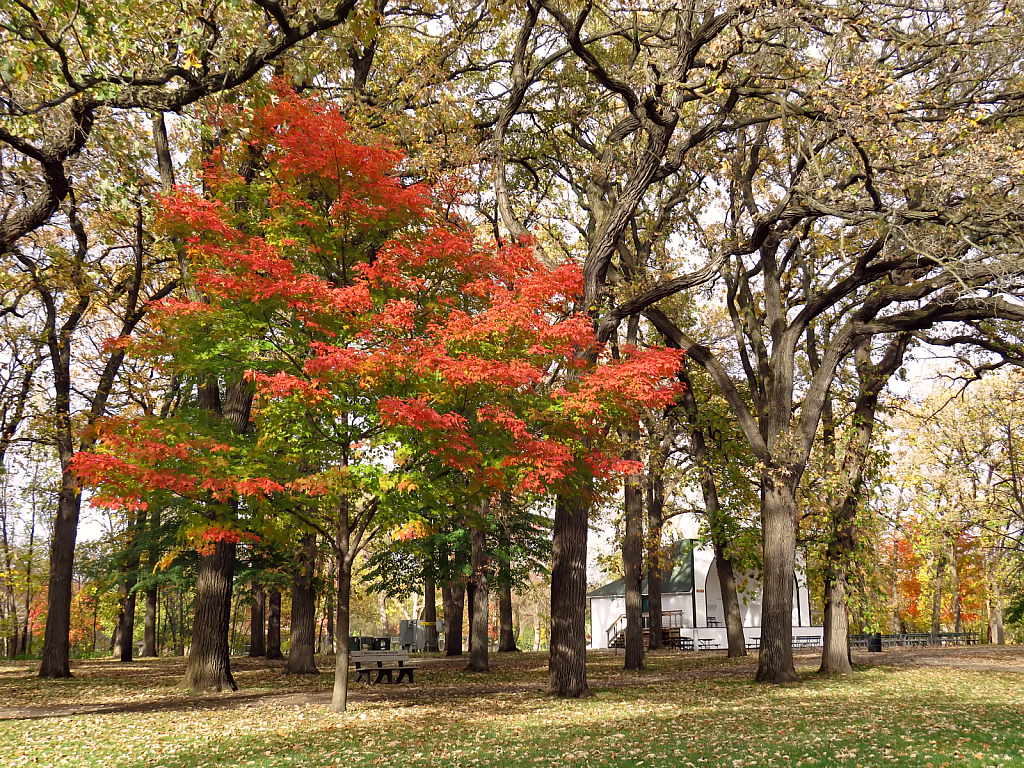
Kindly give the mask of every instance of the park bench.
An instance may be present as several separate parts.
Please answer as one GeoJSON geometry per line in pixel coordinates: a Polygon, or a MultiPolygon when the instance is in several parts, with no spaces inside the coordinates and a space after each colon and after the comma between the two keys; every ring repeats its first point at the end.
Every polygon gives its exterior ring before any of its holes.
{"type": "Polygon", "coordinates": [[[712,638],[698,638],[699,650],[703,651],[710,650],[718,650],[720,646],[717,640],[712,638]]]}
{"type": "Polygon", "coordinates": [[[409,661],[409,654],[405,651],[356,651],[350,653],[350,660],[356,670],[356,683],[364,676],[367,684],[381,683],[386,676],[388,683],[401,683],[405,677],[409,683],[413,683],[414,668],[405,664],[409,661]],[[398,673],[397,680],[392,679],[394,672],[398,673]],[[375,675],[375,679],[371,679],[371,675],[375,675]]]}
{"type": "Polygon", "coordinates": [[[753,638],[747,639],[745,644],[747,650],[760,650],[760,637],[755,637],[753,638]]]}

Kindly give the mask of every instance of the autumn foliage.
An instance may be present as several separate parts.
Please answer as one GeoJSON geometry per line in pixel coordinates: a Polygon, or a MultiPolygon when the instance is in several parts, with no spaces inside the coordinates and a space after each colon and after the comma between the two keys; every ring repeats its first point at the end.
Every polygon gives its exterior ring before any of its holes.
{"type": "Polygon", "coordinates": [[[184,188],[162,202],[162,231],[185,240],[194,280],[191,293],[160,302],[151,332],[130,348],[177,376],[199,381],[210,376],[245,378],[254,388],[258,439],[238,439],[184,408],[179,420],[108,421],[101,425],[99,449],[76,459],[77,472],[109,503],[141,505],[154,493],[224,501],[231,496],[322,495],[354,482],[352,472],[331,466],[330,434],[357,435],[358,462],[398,479],[388,487],[409,487],[439,473],[456,471],[478,486],[543,492],[570,482],[575,474],[606,478],[621,468],[608,426],[674,400],[678,351],[662,349],[624,349],[617,360],[594,348],[591,320],[578,310],[583,285],[580,269],[574,263],[551,269],[538,262],[529,244],[499,244],[480,238],[468,222],[437,212],[452,185],[406,184],[400,177],[404,158],[391,148],[354,143],[349,126],[337,111],[282,91],[275,105],[257,115],[252,143],[238,151],[260,154],[265,172],[247,181],[224,171],[230,159],[225,153],[206,172],[208,197],[184,188]]]}

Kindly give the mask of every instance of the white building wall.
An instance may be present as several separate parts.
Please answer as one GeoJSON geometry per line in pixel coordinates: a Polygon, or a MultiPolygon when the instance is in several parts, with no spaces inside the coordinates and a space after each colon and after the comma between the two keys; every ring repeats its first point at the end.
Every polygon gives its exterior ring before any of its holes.
{"type": "MultiPolygon", "coordinates": [[[[720,627],[724,627],[724,609],[720,583],[714,561],[714,551],[710,548],[698,548],[693,552],[696,607],[691,602],[691,596],[687,594],[667,594],[663,596],[663,611],[683,610],[683,627],[694,628],[694,613],[696,613],[696,627],[701,629],[702,638],[708,626],[708,617],[716,619],[720,627]]],[[[761,615],[761,588],[759,575],[749,572],[737,572],[736,576],[743,626],[754,631],[744,631],[748,639],[760,637],[761,615]]],[[[625,611],[624,596],[591,598],[592,636],[592,648],[608,648],[607,630],[625,611]]],[[[802,557],[798,560],[793,589],[793,627],[811,628],[810,599],[802,557]]],[[[710,635],[717,635],[713,627],[710,635]]]]}

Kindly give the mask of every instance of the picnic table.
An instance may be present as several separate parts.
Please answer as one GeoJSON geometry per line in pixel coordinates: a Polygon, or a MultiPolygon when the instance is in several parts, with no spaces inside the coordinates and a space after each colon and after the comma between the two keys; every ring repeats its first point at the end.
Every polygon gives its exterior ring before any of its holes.
{"type": "Polygon", "coordinates": [[[409,654],[405,651],[358,651],[350,653],[350,661],[355,666],[357,684],[363,676],[368,685],[381,683],[385,677],[388,683],[400,683],[406,678],[410,684],[414,682],[414,667],[405,665],[409,660],[409,654]],[[398,673],[397,680],[393,679],[394,672],[398,673]],[[375,680],[370,679],[375,674],[375,680]]]}

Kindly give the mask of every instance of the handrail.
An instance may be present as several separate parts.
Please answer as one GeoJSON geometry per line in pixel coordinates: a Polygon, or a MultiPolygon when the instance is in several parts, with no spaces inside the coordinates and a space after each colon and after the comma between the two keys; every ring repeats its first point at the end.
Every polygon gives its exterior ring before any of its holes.
{"type": "MultiPolygon", "coordinates": [[[[685,611],[681,610],[662,611],[662,628],[664,629],[684,627],[683,619],[685,618],[685,611]]],[[[626,618],[626,614],[620,614],[608,628],[606,632],[607,645],[610,646],[613,640],[624,628],[624,623],[626,618]],[[622,628],[619,624],[623,624],[622,628]]],[[[642,623],[647,624],[642,620],[649,617],[650,613],[641,613],[642,623]]]]}

